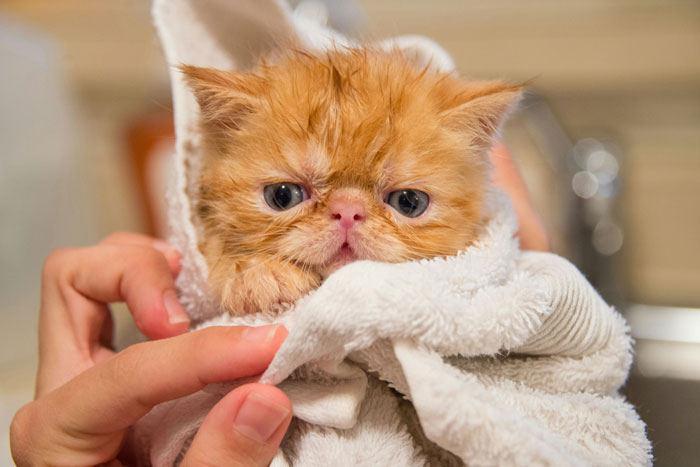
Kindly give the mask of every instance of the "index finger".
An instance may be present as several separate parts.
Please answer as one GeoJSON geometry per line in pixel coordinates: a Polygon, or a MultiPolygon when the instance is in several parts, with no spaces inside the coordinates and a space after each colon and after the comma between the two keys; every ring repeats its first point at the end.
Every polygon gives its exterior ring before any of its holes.
{"type": "Polygon", "coordinates": [[[173,245],[163,240],[139,233],[122,231],[111,234],[100,242],[101,244],[118,245],[126,245],[148,247],[154,248],[161,252],[165,257],[167,262],[171,269],[173,276],[177,276],[181,269],[181,254],[173,245]]]}
{"type": "Polygon", "coordinates": [[[50,255],[43,270],[39,331],[39,370],[37,376],[37,397],[63,384],[109,355],[103,345],[108,311],[105,303],[125,301],[139,330],[151,338],[168,337],[185,332],[189,326],[189,319],[177,299],[172,273],[163,255],[154,249],[140,246],[104,244],[85,248],[57,250],[50,255]]]}
{"type": "Polygon", "coordinates": [[[55,390],[39,401],[44,407],[46,413],[58,414],[55,424],[63,433],[79,433],[83,436],[99,436],[117,432],[132,425],[155,405],[194,393],[208,384],[258,375],[266,369],[287,334],[286,328],[278,325],[255,327],[214,327],[176,337],[134,345],[105,362],[84,372],[63,386],[55,390]]]}

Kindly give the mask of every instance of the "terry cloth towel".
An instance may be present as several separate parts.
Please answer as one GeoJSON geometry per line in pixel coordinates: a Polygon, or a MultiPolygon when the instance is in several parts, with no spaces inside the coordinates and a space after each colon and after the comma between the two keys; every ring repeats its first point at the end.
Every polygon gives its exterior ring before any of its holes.
{"type": "MultiPolygon", "coordinates": [[[[361,261],[346,266],[330,276],[319,289],[281,313],[238,317],[220,316],[206,289],[207,266],[196,247],[199,228],[190,214],[201,146],[196,126],[198,107],[176,70],[172,73],[177,137],[176,181],[171,195],[174,242],[183,253],[183,270],[177,280],[183,303],[199,328],[216,325],[284,323],[291,332],[260,381],[279,385],[292,399],[295,419],[271,466],[480,465],[651,465],[651,455],[642,420],[617,392],[627,377],[632,358],[630,333],[622,317],[605,303],[575,267],[557,255],[520,251],[516,240],[517,222],[510,200],[495,188],[487,195],[485,226],[479,242],[453,257],[397,264],[361,261]]],[[[155,0],[154,17],[169,62],[234,69],[249,67],[257,55],[281,40],[293,40],[312,50],[349,42],[337,34],[293,15],[284,4],[273,0],[155,0]]],[[[157,406],[132,430],[143,465],[177,466],[208,410],[239,382],[212,385],[191,396],[157,406]]],[[[444,71],[453,71],[452,61],[444,51],[426,38],[408,37],[385,42],[379,46],[399,47],[444,71]]]]}

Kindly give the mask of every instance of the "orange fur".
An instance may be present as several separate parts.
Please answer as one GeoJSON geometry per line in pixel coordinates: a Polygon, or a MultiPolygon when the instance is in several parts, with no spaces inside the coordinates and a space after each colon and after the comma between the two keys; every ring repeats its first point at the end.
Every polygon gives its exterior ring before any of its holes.
{"type": "Polygon", "coordinates": [[[263,64],[251,73],[239,73],[187,66],[181,67],[200,104],[206,154],[201,175],[198,214],[204,233],[200,248],[210,266],[210,283],[227,310],[236,314],[270,309],[279,303],[292,302],[315,287],[338,266],[331,261],[341,244],[327,205],[338,198],[362,203],[368,215],[355,230],[354,253],[358,259],[395,262],[455,254],[476,240],[481,219],[482,197],[489,178],[487,151],[498,125],[519,95],[520,88],[499,82],[470,82],[414,65],[398,51],[384,52],[364,48],[336,50],[318,55],[292,50],[271,64],[263,64]],[[311,198],[286,212],[270,210],[262,195],[263,186],[279,182],[294,182],[306,188],[311,198]],[[430,208],[418,218],[406,218],[385,203],[388,192],[408,188],[422,190],[430,196],[430,208]]]}

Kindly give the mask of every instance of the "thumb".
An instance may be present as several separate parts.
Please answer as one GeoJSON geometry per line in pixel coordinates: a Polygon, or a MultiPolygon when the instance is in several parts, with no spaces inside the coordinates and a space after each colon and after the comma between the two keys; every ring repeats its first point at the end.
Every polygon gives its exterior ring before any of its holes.
{"type": "Polygon", "coordinates": [[[267,466],[273,458],[290,423],[292,416],[291,403],[286,395],[279,389],[274,386],[254,383],[241,386],[227,395],[214,406],[199,429],[181,465],[185,467],[196,466],[267,466]]]}

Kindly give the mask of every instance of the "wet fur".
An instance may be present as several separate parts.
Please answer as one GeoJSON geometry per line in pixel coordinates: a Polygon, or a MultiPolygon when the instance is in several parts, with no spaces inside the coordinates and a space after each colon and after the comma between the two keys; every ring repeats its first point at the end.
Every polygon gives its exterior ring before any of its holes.
{"type": "Polygon", "coordinates": [[[181,67],[200,104],[205,153],[196,210],[204,235],[199,247],[210,267],[210,286],[230,313],[248,313],[271,309],[281,303],[291,303],[320,285],[324,277],[334,271],[328,260],[342,246],[327,205],[334,199],[345,198],[364,203],[368,216],[356,229],[355,253],[360,259],[395,262],[455,254],[475,241],[481,221],[482,196],[489,181],[488,148],[503,117],[519,96],[520,88],[499,82],[470,82],[417,66],[398,51],[386,52],[367,49],[343,49],[316,55],[294,49],[247,74],[187,66],[181,67]],[[287,180],[304,186],[311,198],[288,211],[277,212],[269,208],[262,197],[263,186],[287,180]],[[420,189],[430,195],[430,206],[424,214],[411,220],[384,203],[387,193],[402,188],[420,189]]]}

